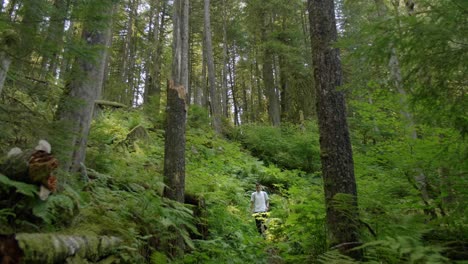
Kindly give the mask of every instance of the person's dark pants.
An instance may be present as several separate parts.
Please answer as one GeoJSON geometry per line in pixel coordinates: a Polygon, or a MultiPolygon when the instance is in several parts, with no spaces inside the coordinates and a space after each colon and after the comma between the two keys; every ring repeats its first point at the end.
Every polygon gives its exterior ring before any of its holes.
{"type": "Polygon", "coordinates": [[[267,213],[263,212],[258,212],[254,214],[255,218],[256,226],[259,233],[259,234],[263,234],[263,231],[265,231],[267,228],[264,224],[267,217],[267,213]],[[262,224],[264,229],[265,230],[262,230],[262,224]]]}

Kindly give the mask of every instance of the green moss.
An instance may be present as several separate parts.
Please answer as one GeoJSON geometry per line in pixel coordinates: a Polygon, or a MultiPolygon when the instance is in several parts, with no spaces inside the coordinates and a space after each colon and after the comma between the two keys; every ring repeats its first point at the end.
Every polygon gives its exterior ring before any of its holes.
{"type": "Polygon", "coordinates": [[[80,258],[84,260],[96,261],[101,257],[106,255],[120,245],[122,240],[116,237],[110,237],[104,236],[100,237],[96,236],[86,236],[78,235],[72,236],[57,234],[17,234],[16,237],[18,243],[24,254],[24,263],[52,263],[63,262],[71,256],[78,256],[74,259],[70,259],[71,263],[89,263],[87,262],[77,262],[80,258]]]}

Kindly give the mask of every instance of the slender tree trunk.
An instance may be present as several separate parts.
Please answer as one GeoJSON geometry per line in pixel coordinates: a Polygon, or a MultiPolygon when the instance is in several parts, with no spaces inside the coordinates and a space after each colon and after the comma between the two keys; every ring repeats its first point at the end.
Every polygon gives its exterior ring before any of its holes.
{"type": "Polygon", "coordinates": [[[41,71],[42,69],[41,79],[44,79],[47,75],[55,77],[57,76],[57,70],[59,63],[59,56],[61,52],[63,45],[63,38],[65,30],[65,21],[68,14],[69,0],[54,0],[54,7],[51,15],[50,24],[47,30],[47,36],[44,44],[46,50],[42,58],[42,63],[41,71]]]}
{"type": "Polygon", "coordinates": [[[161,93],[161,83],[160,79],[161,59],[163,48],[165,30],[164,30],[166,19],[165,20],[166,4],[166,0],[161,1],[159,0],[152,0],[152,8],[156,13],[154,17],[153,25],[153,29],[150,36],[151,42],[151,48],[149,66],[148,68],[149,70],[146,82],[146,88],[144,98],[145,103],[149,102],[152,109],[155,114],[158,115],[160,111],[161,93]]]}
{"type": "Polygon", "coordinates": [[[281,89],[280,91],[281,93],[281,119],[283,120],[287,120],[289,116],[289,105],[290,101],[289,98],[289,94],[287,80],[286,68],[285,64],[285,60],[284,56],[280,55],[279,58],[279,81],[281,89]]]}
{"type": "Polygon", "coordinates": [[[4,83],[6,79],[9,68],[11,63],[11,59],[9,55],[4,51],[0,51],[0,95],[2,94],[4,83]]]}
{"type": "Polygon", "coordinates": [[[162,59],[161,59],[163,51],[164,43],[165,30],[166,18],[167,0],[162,0],[161,21],[159,25],[159,33],[157,47],[155,56],[154,60],[154,79],[153,81],[155,86],[154,94],[155,108],[156,113],[160,113],[161,101],[161,80],[160,82],[161,74],[161,69],[162,59]]]}
{"type": "Polygon", "coordinates": [[[249,120],[252,122],[255,122],[256,120],[256,112],[258,112],[254,110],[258,110],[254,107],[255,103],[255,94],[256,80],[254,72],[254,64],[251,64],[250,67],[250,110],[250,116],[249,120]]]}
{"type": "MultiPolygon", "coordinates": [[[[191,77],[194,83],[193,88],[194,86],[193,93],[193,104],[200,106],[202,106],[203,88],[202,89],[203,76],[198,76],[200,75],[197,74],[193,75],[193,69],[192,71],[192,76],[191,77]]],[[[204,57],[202,53],[202,65],[200,66],[204,67],[204,57]]],[[[202,75],[203,75],[203,73],[204,69],[202,67],[202,75]]]]}
{"type": "Polygon", "coordinates": [[[137,27],[136,22],[138,16],[139,0],[132,0],[130,4],[129,20],[128,33],[128,50],[127,67],[126,74],[125,78],[127,82],[127,86],[130,92],[128,100],[130,106],[136,106],[138,103],[138,97],[139,93],[138,89],[139,89],[137,81],[136,62],[136,55],[138,42],[137,33],[134,29],[137,27]]]}
{"type": "Polygon", "coordinates": [[[134,75],[135,44],[136,46],[134,35],[135,21],[137,14],[138,5],[136,0],[129,0],[127,3],[129,11],[128,12],[128,20],[126,23],[126,33],[122,47],[122,57],[120,73],[122,82],[125,86],[123,103],[132,106],[135,102],[136,88],[133,77],[134,75]]]}
{"type": "MultiPolygon", "coordinates": [[[[60,63],[59,73],[58,78],[63,79],[69,74],[73,59],[73,56],[70,55],[70,49],[69,45],[65,45],[63,53],[61,62],[60,63]]],[[[64,36],[65,34],[65,43],[71,43],[75,33],[74,32],[75,24],[73,20],[72,21],[71,19],[69,28],[65,31],[64,36]]]]}
{"type": "Polygon", "coordinates": [[[228,50],[227,35],[226,8],[226,4],[225,0],[223,0],[223,53],[223,57],[222,80],[222,86],[221,90],[222,98],[221,103],[222,101],[222,109],[223,115],[226,119],[227,118],[229,117],[228,100],[228,88],[228,79],[229,71],[228,67],[229,63],[228,50]]]}
{"type": "Polygon", "coordinates": [[[269,51],[265,51],[263,66],[263,76],[266,95],[268,99],[268,112],[271,123],[274,126],[280,126],[280,109],[278,97],[276,92],[276,88],[274,84],[273,66],[272,61],[272,57],[269,51]]]}
{"type": "Polygon", "coordinates": [[[209,90],[210,94],[211,111],[212,117],[213,127],[215,131],[219,134],[221,134],[221,111],[216,90],[215,74],[214,59],[213,54],[211,33],[210,10],[210,0],[204,0],[204,26],[206,51],[206,55],[208,70],[208,77],[210,88],[209,90]]]}
{"type": "Polygon", "coordinates": [[[71,79],[68,85],[68,90],[57,113],[57,118],[63,121],[69,129],[69,144],[72,150],[65,154],[61,162],[64,169],[74,172],[79,170],[81,165],[85,160],[87,140],[94,110],[95,100],[99,98],[101,94],[106,64],[106,57],[107,49],[111,39],[111,19],[114,9],[114,5],[112,0],[108,0],[100,5],[100,10],[97,10],[86,18],[94,24],[85,24],[82,34],[82,39],[87,45],[90,51],[94,50],[98,50],[95,57],[78,57],[73,65],[71,79]],[[95,21],[102,21],[105,26],[96,26],[95,21]],[[109,14],[103,18],[102,14],[109,14]]]}
{"type": "Polygon", "coordinates": [[[359,259],[361,255],[360,250],[348,251],[359,244],[359,232],[356,181],[354,175],[354,166],[350,139],[346,116],[346,110],[344,94],[336,88],[342,85],[342,73],[338,49],[331,46],[337,39],[337,33],[333,0],[308,0],[312,42],[313,60],[313,66],[317,98],[317,111],[319,127],[322,170],[324,185],[326,209],[326,219],[328,230],[329,240],[332,246],[339,249],[342,253],[359,259]]]}
{"type": "Polygon", "coordinates": [[[236,81],[235,64],[235,60],[236,54],[234,46],[233,48],[233,52],[232,56],[228,56],[228,58],[231,58],[232,58],[232,62],[230,59],[228,61],[228,67],[227,67],[229,75],[230,85],[231,89],[233,106],[234,110],[234,123],[235,125],[239,125],[239,108],[238,101],[236,95],[236,81]]]}
{"type": "Polygon", "coordinates": [[[249,99],[247,95],[247,89],[246,84],[244,79],[242,79],[242,86],[241,84],[243,102],[242,107],[242,111],[240,123],[242,124],[249,123],[250,113],[249,114],[250,108],[249,103],[249,99]]]}
{"type": "Polygon", "coordinates": [[[264,108],[263,92],[263,88],[261,84],[261,76],[258,62],[256,59],[255,64],[255,70],[257,94],[257,101],[258,99],[257,105],[257,109],[256,113],[257,117],[256,119],[257,121],[261,119],[262,112],[263,114],[265,106],[264,108]]]}
{"type": "MultiPolygon", "coordinates": [[[[207,84],[207,72],[206,45],[203,39],[202,50],[203,48],[202,55],[202,65],[201,84],[202,97],[201,101],[203,106],[207,109],[208,109],[209,105],[209,100],[207,84]]],[[[205,36],[202,38],[205,39],[205,36]]]]}
{"type": "MultiPolygon", "coordinates": [[[[264,48],[263,55],[263,77],[264,85],[266,96],[268,100],[268,113],[270,121],[273,126],[280,126],[280,103],[277,95],[273,71],[274,71],[273,64],[273,55],[270,48],[268,46],[264,48]]],[[[264,24],[262,30],[262,40],[265,44],[268,41],[267,36],[267,32],[270,25],[268,14],[263,14],[264,18],[264,24]]]]}

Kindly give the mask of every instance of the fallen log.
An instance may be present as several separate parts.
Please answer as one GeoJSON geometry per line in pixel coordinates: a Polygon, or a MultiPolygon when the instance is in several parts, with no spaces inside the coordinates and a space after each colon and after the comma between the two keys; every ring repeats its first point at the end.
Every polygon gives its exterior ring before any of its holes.
{"type": "Polygon", "coordinates": [[[110,255],[123,243],[119,237],[105,236],[77,235],[47,234],[38,233],[21,233],[14,235],[0,236],[0,264],[29,263],[33,264],[64,263],[67,259],[77,257],[91,261],[96,262],[110,255]]]}

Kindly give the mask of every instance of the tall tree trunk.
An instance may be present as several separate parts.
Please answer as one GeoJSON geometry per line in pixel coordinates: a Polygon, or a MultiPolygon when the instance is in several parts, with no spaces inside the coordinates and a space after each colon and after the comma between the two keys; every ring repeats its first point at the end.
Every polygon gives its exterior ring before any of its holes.
{"type": "Polygon", "coordinates": [[[64,169],[74,172],[80,170],[80,164],[85,161],[86,149],[88,136],[94,110],[95,100],[99,98],[101,94],[106,64],[106,54],[111,38],[111,23],[114,10],[113,0],[107,0],[99,5],[86,19],[81,38],[86,44],[88,49],[91,51],[97,50],[96,56],[90,57],[77,57],[75,63],[72,68],[71,78],[68,85],[68,89],[57,113],[57,119],[64,121],[69,130],[69,145],[72,150],[65,154],[61,163],[64,169]],[[108,14],[106,17],[101,14],[108,14]],[[98,25],[100,21],[102,24],[98,25]]]}
{"type": "Polygon", "coordinates": [[[167,120],[165,138],[164,178],[167,187],[164,190],[164,196],[176,201],[184,202],[185,176],[185,133],[187,106],[186,102],[188,78],[188,18],[189,14],[188,9],[188,0],[174,0],[173,28],[173,51],[172,74],[171,79],[168,84],[167,99],[167,120]]]}
{"type": "Polygon", "coordinates": [[[269,15],[264,13],[263,15],[264,23],[262,30],[262,41],[265,45],[263,53],[263,75],[264,85],[266,96],[268,100],[268,113],[270,121],[273,126],[280,126],[280,104],[276,90],[274,77],[273,70],[274,72],[273,63],[273,54],[267,43],[268,41],[267,31],[270,26],[269,15]]]}
{"type": "MultiPolygon", "coordinates": [[[[0,51],[0,96],[2,93],[4,85],[11,63],[12,59],[9,53],[13,51],[18,45],[18,38],[15,32],[10,30],[10,31],[5,30],[2,32],[0,32],[0,41],[1,39],[0,46],[1,46],[0,51]]],[[[0,18],[7,19],[3,11],[3,0],[0,6],[0,18]]]]}
{"type": "Polygon", "coordinates": [[[165,29],[166,0],[152,0],[152,9],[154,9],[156,13],[154,18],[153,29],[150,36],[149,36],[151,44],[150,61],[147,62],[149,64],[146,83],[145,87],[144,102],[150,104],[154,113],[158,115],[160,111],[161,93],[161,83],[160,79],[161,59],[163,48],[165,29]]]}
{"type": "Polygon", "coordinates": [[[264,55],[263,70],[263,76],[266,95],[268,99],[268,112],[271,123],[274,126],[280,126],[280,107],[275,85],[274,84],[274,77],[273,70],[272,57],[271,53],[267,50],[264,55]]]}
{"type": "Polygon", "coordinates": [[[286,70],[285,61],[285,56],[281,55],[279,57],[279,81],[281,89],[280,88],[281,96],[281,119],[284,120],[288,120],[290,114],[289,111],[290,107],[289,106],[290,101],[288,87],[286,70]]]}
{"type": "Polygon", "coordinates": [[[208,74],[210,98],[211,110],[213,126],[214,130],[219,134],[221,134],[221,115],[220,102],[216,99],[218,98],[216,90],[215,73],[214,61],[212,43],[211,33],[210,10],[210,0],[204,0],[204,26],[206,51],[206,55],[208,70],[208,74]]]}
{"type": "MultiPolygon", "coordinates": [[[[5,80],[6,80],[7,75],[11,61],[10,56],[2,49],[0,52],[0,96],[1,96],[5,80]]],[[[0,18],[3,18],[3,10],[4,0],[0,1],[0,18]]],[[[3,47],[6,47],[5,43],[1,43],[3,47]]],[[[3,34],[0,35],[0,38],[4,38],[3,34]]]]}
{"type": "Polygon", "coordinates": [[[161,80],[160,82],[161,74],[161,69],[162,59],[161,59],[163,51],[165,31],[166,17],[167,1],[163,0],[161,10],[161,21],[159,25],[159,33],[157,47],[155,56],[154,61],[154,76],[155,80],[153,80],[155,86],[154,95],[155,109],[156,113],[160,113],[161,97],[161,80]]]}
{"type": "Polygon", "coordinates": [[[313,66],[317,98],[317,111],[320,137],[321,160],[325,194],[326,212],[326,219],[330,244],[345,254],[357,258],[361,257],[361,251],[348,251],[359,244],[358,208],[357,203],[357,194],[353,160],[350,138],[346,117],[346,110],[344,94],[336,88],[342,85],[342,73],[338,49],[331,46],[337,39],[337,33],[333,0],[308,0],[313,54],[313,66]]]}
{"type": "Polygon", "coordinates": [[[234,113],[234,123],[235,125],[239,125],[239,108],[238,101],[236,95],[236,83],[235,62],[235,58],[236,56],[235,47],[233,44],[233,52],[232,56],[228,56],[229,60],[228,61],[228,65],[227,69],[228,69],[230,83],[234,113]]]}
{"type": "Polygon", "coordinates": [[[136,81],[136,70],[137,72],[136,63],[136,55],[138,42],[137,33],[135,29],[137,28],[136,21],[138,16],[139,0],[132,0],[130,4],[129,21],[128,34],[128,51],[127,66],[126,75],[127,87],[130,92],[128,97],[131,106],[136,106],[138,103],[138,84],[136,81]]]}
{"type": "MultiPolygon", "coordinates": [[[[65,45],[62,57],[62,59],[59,66],[59,73],[58,78],[63,79],[65,79],[65,77],[70,71],[73,59],[73,57],[70,52],[71,48],[69,46],[71,45],[65,45]]],[[[75,32],[74,27],[75,29],[75,23],[72,19],[70,22],[69,29],[64,32],[65,38],[65,43],[71,43],[73,38],[74,38],[75,32]]]]}
{"type": "MultiPolygon", "coordinates": [[[[202,106],[204,106],[207,110],[209,106],[209,94],[207,84],[207,62],[206,45],[203,39],[202,48],[202,65],[201,84],[202,97],[201,100],[202,106]]],[[[205,39],[205,37],[202,38],[205,39]]]]}
{"type": "Polygon", "coordinates": [[[240,123],[242,124],[249,123],[250,119],[250,112],[249,114],[250,108],[249,103],[249,99],[247,95],[247,89],[244,78],[243,80],[242,78],[242,82],[241,86],[243,102],[241,110],[242,110],[240,123]]]}
{"type": "MultiPolygon", "coordinates": [[[[185,147],[186,139],[185,135],[186,127],[187,103],[186,99],[188,83],[188,53],[189,45],[188,41],[189,35],[188,23],[189,19],[189,0],[175,0],[173,4],[173,55],[171,80],[168,82],[167,93],[166,126],[165,137],[164,176],[164,182],[166,186],[164,189],[164,196],[170,199],[183,203],[185,199],[185,147]]],[[[169,244],[172,255],[182,255],[184,248],[182,236],[178,236],[169,244]]]]}
{"type": "Polygon", "coordinates": [[[54,5],[50,20],[50,24],[47,30],[47,34],[46,39],[44,44],[45,48],[45,51],[42,58],[41,67],[42,72],[40,78],[44,79],[47,75],[55,77],[57,76],[57,70],[59,61],[59,56],[61,52],[63,45],[63,38],[65,30],[65,21],[68,14],[69,0],[55,0],[53,5],[54,5]]]}
{"type": "Polygon", "coordinates": [[[226,5],[225,0],[223,0],[223,5],[222,9],[223,17],[223,56],[222,63],[223,61],[222,76],[222,82],[221,91],[222,99],[221,97],[222,108],[221,106],[222,112],[224,117],[227,118],[229,117],[228,100],[228,78],[229,72],[228,74],[229,69],[228,68],[229,62],[228,51],[227,34],[226,9],[226,5]]]}
{"type": "Polygon", "coordinates": [[[256,65],[256,63],[250,65],[250,108],[249,106],[250,112],[250,119],[249,117],[250,122],[255,122],[257,118],[256,112],[257,113],[258,112],[256,108],[257,106],[258,108],[258,104],[255,104],[255,89],[257,80],[254,73],[255,73],[254,68],[256,65]],[[253,106],[255,105],[256,107],[253,106]]]}
{"type": "Polygon", "coordinates": [[[6,80],[7,74],[11,63],[11,59],[9,55],[4,51],[0,51],[0,94],[1,96],[2,92],[5,80],[6,80]]]}
{"type": "Polygon", "coordinates": [[[138,1],[134,0],[128,0],[126,4],[128,9],[128,19],[126,23],[126,27],[124,41],[122,45],[122,59],[120,69],[122,83],[123,83],[125,88],[124,93],[124,97],[122,102],[127,105],[134,105],[135,100],[136,89],[133,77],[134,76],[135,52],[135,45],[136,45],[134,36],[135,20],[137,16],[137,9],[138,1]]]}
{"type": "Polygon", "coordinates": [[[259,121],[260,120],[262,119],[262,113],[264,113],[264,109],[263,90],[264,87],[262,87],[261,82],[261,76],[258,61],[256,58],[255,63],[255,73],[256,79],[255,77],[256,82],[257,94],[257,108],[256,115],[257,115],[255,120],[259,121]]]}

